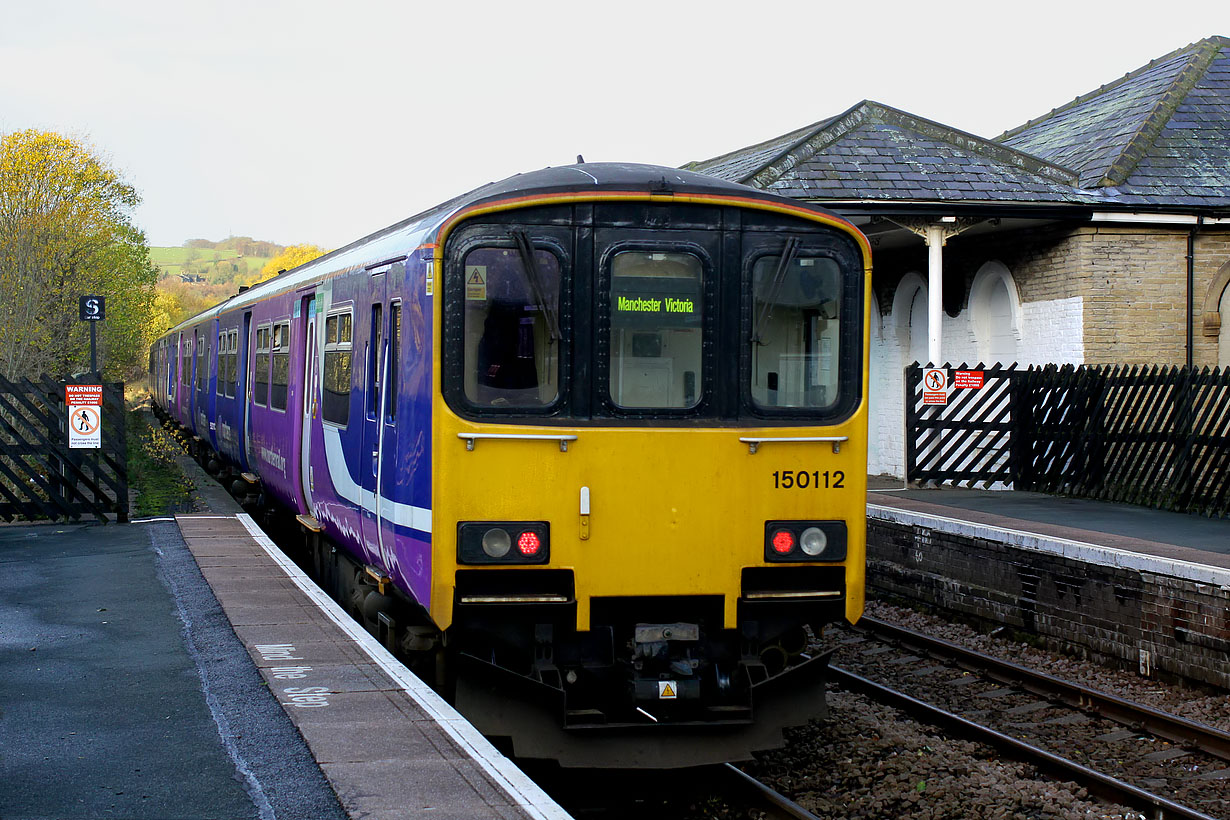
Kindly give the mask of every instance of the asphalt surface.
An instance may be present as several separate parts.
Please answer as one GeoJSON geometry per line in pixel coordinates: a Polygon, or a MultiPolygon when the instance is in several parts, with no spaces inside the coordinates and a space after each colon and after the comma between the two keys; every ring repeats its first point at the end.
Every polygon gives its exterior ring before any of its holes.
{"type": "Polygon", "coordinates": [[[305,744],[249,659],[171,520],[126,525],[41,525],[0,527],[0,816],[3,820],[103,818],[313,818],[344,820],[345,814],[305,744]]]}
{"type": "Polygon", "coordinates": [[[953,508],[955,517],[960,517],[960,511],[968,511],[1138,539],[1223,554],[1230,554],[1230,520],[1213,518],[1095,500],[1063,497],[1023,491],[987,491],[945,487],[938,489],[884,489],[868,493],[868,504],[889,503],[893,497],[953,508]]]}

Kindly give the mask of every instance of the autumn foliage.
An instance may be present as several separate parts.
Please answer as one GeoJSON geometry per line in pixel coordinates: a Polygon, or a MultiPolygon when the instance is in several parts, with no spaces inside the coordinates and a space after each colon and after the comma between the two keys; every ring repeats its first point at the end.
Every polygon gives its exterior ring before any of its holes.
{"type": "Polygon", "coordinates": [[[311,261],[327,253],[326,249],[310,244],[290,245],[278,255],[271,259],[262,269],[257,282],[265,281],[278,275],[279,271],[287,271],[311,261]]]}
{"type": "Polygon", "coordinates": [[[141,201],[136,189],[89,146],[55,133],[29,129],[0,137],[0,372],[10,378],[48,374],[59,377],[87,369],[89,358],[89,329],[78,318],[78,298],[85,294],[100,294],[106,297],[106,319],[99,328],[100,361],[108,378],[125,378],[144,370],[147,349],[154,332],[156,268],[151,264],[145,236],[132,222],[132,209],[141,201]]]}

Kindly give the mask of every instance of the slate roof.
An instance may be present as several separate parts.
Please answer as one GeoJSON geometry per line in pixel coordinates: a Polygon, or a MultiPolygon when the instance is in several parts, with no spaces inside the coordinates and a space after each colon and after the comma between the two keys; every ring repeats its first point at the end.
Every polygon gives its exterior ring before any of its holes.
{"type": "Polygon", "coordinates": [[[1097,187],[1113,201],[1132,204],[1230,205],[1230,38],[1211,37],[1165,56],[1042,117],[1001,135],[997,141],[1075,170],[1082,186],[1097,187]]]}
{"type": "Polygon", "coordinates": [[[873,101],[863,101],[843,114],[770,141],[703,162],[692,163],[685,168],[801,199],[850,200],[1029,202],[1090,202],[1090,196],[1076,188],[1077,178],[1074,172],[996,143],[873,101]]]}
{"type": "Polygon", "coordinates": [[[844,113],[753,146],[683,167],[733,182],[740,182],[795,198],[835,202],[848,201],[1079,204],[1098,206],[1230,207],[1230,38],[1212,37],[1182,49],[991,141],[870,100],[861,102],[844,113]]]}

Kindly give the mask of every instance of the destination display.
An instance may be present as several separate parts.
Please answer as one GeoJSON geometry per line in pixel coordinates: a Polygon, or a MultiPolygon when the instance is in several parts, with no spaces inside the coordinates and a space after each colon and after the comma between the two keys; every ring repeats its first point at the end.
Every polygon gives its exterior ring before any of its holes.
{"type": "Polygon", "coordinates": [[[662,279],[646,277],[620,277],[615,283],[612,294],[612,319],[618,326],[699,327],[701,323],[702,309],[698,283],[687,279],[662,279]]]}

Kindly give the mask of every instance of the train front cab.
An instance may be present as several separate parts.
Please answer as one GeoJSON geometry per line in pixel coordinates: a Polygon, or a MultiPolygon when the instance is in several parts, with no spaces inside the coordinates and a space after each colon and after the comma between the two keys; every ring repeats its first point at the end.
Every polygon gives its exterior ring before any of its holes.
{"type": "Polygon", "coordinates": [[[862,235],[839,220],[780,205],[746,206],[717,198],[683,203],[647,198],[488,209],[450,229],[441,252],[443,298],[436,301],[440,342],[433,503],[436,550],[431,610],[464,655],[457,685],[458,706],[487,734],[510,736],[516,753],[586,765],[675,766],[738,758],[781,743],[780,728],[823,714],[823,657],[807,657],[824,623],[857,619],[862,612],[865,555],[866,345],[869,253],[862,235]]]}

